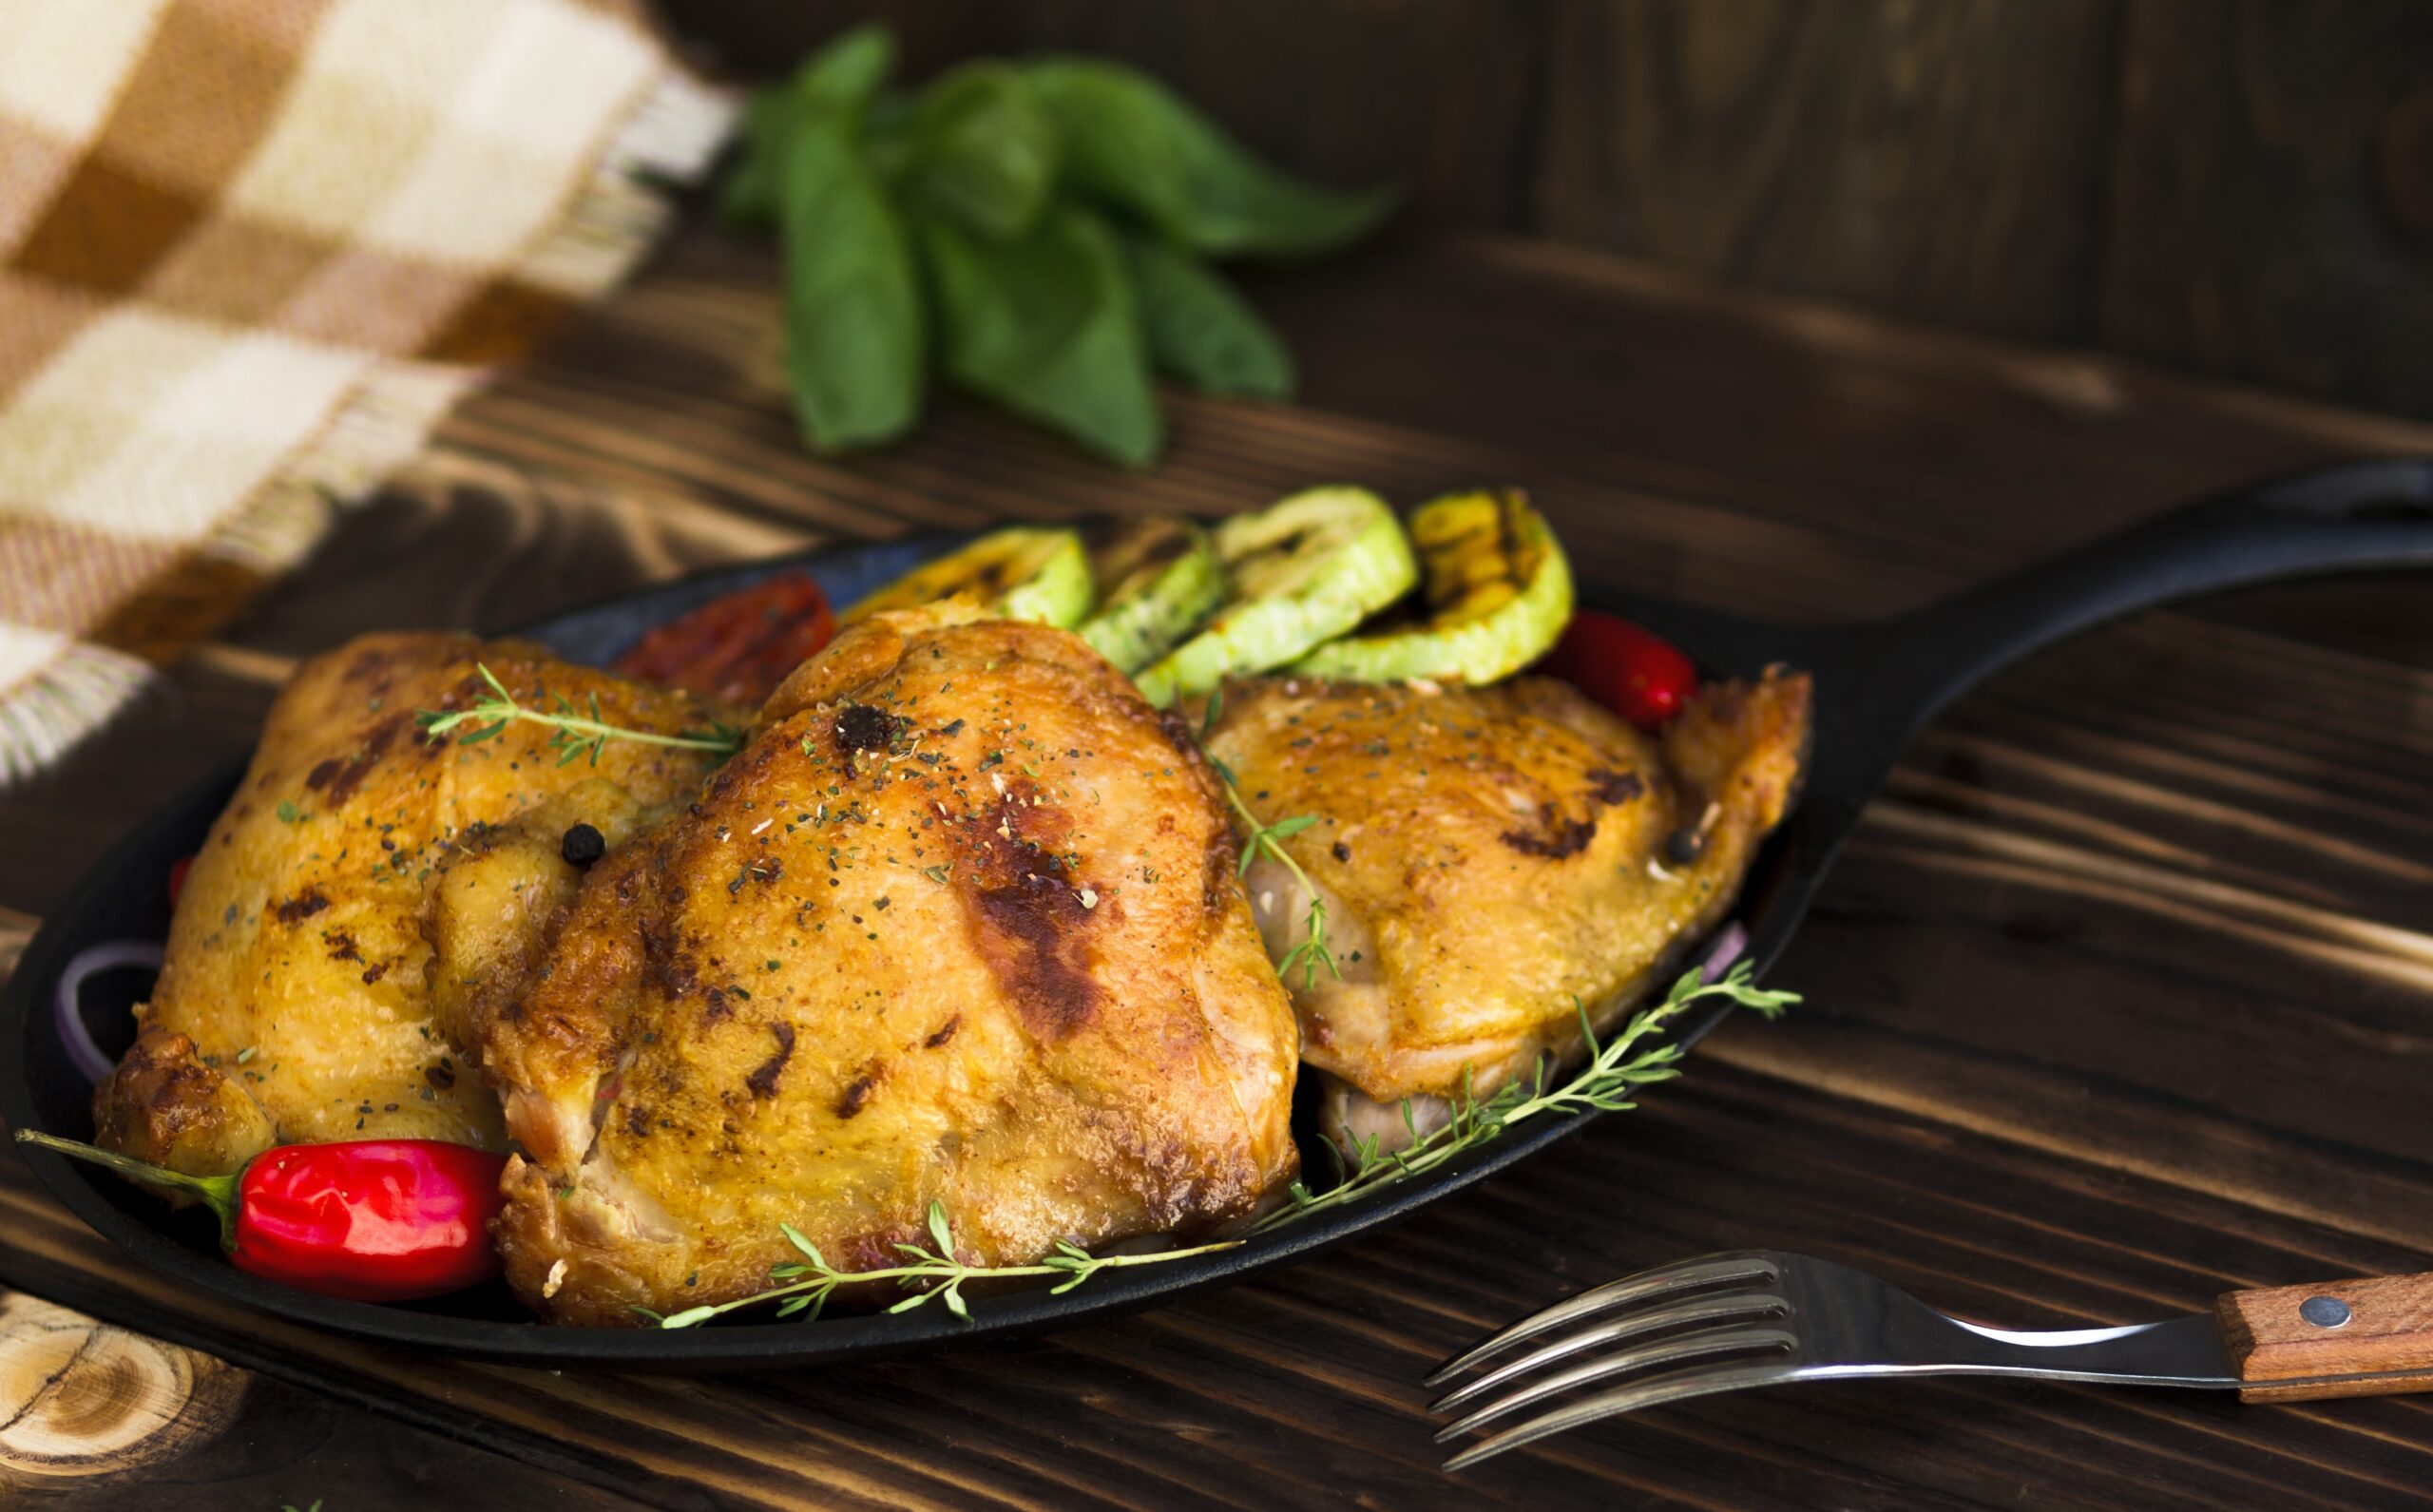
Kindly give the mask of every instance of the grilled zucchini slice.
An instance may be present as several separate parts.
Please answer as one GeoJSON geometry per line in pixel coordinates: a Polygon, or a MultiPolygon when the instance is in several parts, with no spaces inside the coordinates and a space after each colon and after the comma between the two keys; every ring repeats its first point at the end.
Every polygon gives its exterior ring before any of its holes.
{"type": "Polygon", "coordinates": [[[1424,569],[1427,618],[1418,624],[1329,641],[1293,664],[1292,671],[1345,680],[1382,681],[1419,678],[1482,684],[1508,676],[1545,654],[1560,637],[1573,610],[1574,587],[1567,561],[1552,531],[1520,490],[1468,491],[1433,500],[1412,513],[1407,526],[1424,569]]]}
{"type": "Polygon", "coordinates": [[[1408,590],[1417,578],[1417,565],[1402,527],[1386,503],[1369,489],[1337,486],[1304,490],[1255,513],[1233,517],[1216,526],[1215,543],[1231,583],[1228,597],[1203,629],[1135,678],[1145,699],[1159,707],[1210,691],[1226,676],[1265,670],[1284,664],[1355,625],[1408,590]]]}
{"type": "Polygon", "coordinates": [[[1195,522],[1170,516],[1109,522],[1088,535],[1089,558],[1097,594],[1098,609],[1078,627],[1081,637],[1120,670],[1133,673],[1158,659],[1197,627],[1225,596],[1226,575],[1210,534],[1195,522]]]}
{"type": "Polygon", "coordinates": [[[918,567],[846,609],[839,623],[851,623],[877,612],[913,607],[951,597],[966,597],[1003,619],[1071,628],[1089,615],[1094,600],[1088,559],[1077,531],[1057,527],[1013,526],[1000,529],[918,567]]]}

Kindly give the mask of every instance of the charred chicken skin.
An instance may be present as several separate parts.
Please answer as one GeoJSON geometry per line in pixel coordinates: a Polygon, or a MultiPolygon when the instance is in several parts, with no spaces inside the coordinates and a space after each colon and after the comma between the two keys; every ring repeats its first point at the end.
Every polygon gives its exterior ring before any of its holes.
{"type": "Polygon", "coordinates": [[[779,1227],[791,1224],[844,1271],[895,1265],[935,1200],[951,1215],[961,1257],[988,1266],[1029,1263],[1063,1240],[1086,1246],[1210,1226],[1247,1214],[1296,1170],[1289,1121],[1297,1046],[1294,1018],[1231,871],[1236,853],[1218,788],[1188,737],[1073,635],[1038,625],[976,622],[955,606],[878,615],[850,627],[774,695],[747,742],[686,812],[636,837],[593,869],[514,1002],[486,1015],[481,1051],[523,1155],[509,1164],[498,1237],[514,1290],[550,1320],[604,1326],[757,1292],[793,1251],[779,1227]]]}
{"type": "MultiPolygon", "coordinates": [[[[1474,690],[1268,678],[1228,683],[1208,752],[1236,773],[1238,788],[1264,818],[1316,814],[1316,822],[1281,841],[1324,899],[1328,946],[1340,973],[1291,973],[1308,1062],[1377,1102],[1485,1093],[1546,1057],[1566,1060],[1580,1049],[1579,1007],[1602,1028],[1638,1002],[1728,909],[1756,845],[1790,804],[1808,737],[1809,679],[1776,673],[1754,682],[1713,684],[1656,737],[1640,733],[1564,682],[1535,677],[1474,690]]],[[[1247,878],[1257,920],[1278,958],[1305,939],[1309,898],[1283,866],[1262,856],[1247,878]]]]}
{"type": "MultiPolygon", "coordinates": [[[[496,1100],[469,1065],[443,1005],[475,974],[460,969],[432,984],[426,917],[450,862],[520,816],[553,812],[559,828],[595,812],[605,824],[690,797],[708,770],[703,756],[629,741],[606,747],[597,761],[561,764],[545,730],[516,723],[470,745],[427,736],[416,711],[464,708],[487,691],[476,666],[484,663],[521,699],[598,698],[603,719],[668,735],[707,722],[714,711],[700,699],[559,662],[538,646],[432,633],[368,636],[301,665],[272,708],[254,762],[193,863],[174,915],[163,973],[139,1017],[137,1042],[93,1097],[99,1143],[196,1176],[230,1173],[274,1143],[425,1137],[500,1151],[506,1143],[496,1100]]],[[[505,901],[543,909],[539,896],[505,901]]]]}

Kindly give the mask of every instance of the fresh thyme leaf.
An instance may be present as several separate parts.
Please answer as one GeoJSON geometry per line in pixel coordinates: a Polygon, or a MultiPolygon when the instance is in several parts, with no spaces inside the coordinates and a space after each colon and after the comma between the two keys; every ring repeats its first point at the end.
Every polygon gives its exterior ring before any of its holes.
{"type": "MultiPolygon", "coordinates": [[[[1535,1079],[1509,1081],[1484,1100],[1475,1097],[1466,1069],[1462,1095],[1443,1127],[1422,1134],[1411,1100],[1401,1104],[1408,1146],[1387,1153],[1374,1134],[1359,1139],[1349,1163],[1331,1142],[1324,1146],[1336,1168],[1336,1184],[1320,1194],[1296,1179],[1288,1189],[1290,1202],[1250,1226],[1244,1237],[1290,1224],[1312,1213],[1348,1204],[1377,1189],[1420,1175],[1493,1139],[1516,1123],[1550,1113],[1628,1109],[1630,1089],[1676,1076],[1681,1048],[1656,1037],[1697,1003],[1724,997],[1771,1019],[1800,999],[1796,993],[1756,987],[1744,961],[1712,984],[1695,970],[1676,982],[1664,1002],[1640,1009],[1619,1033],[1600,1043],[1579,1005],[1589,1061],[1568,1079],[1551,1086],[1542,1062],[1535,1079]]],[[[780,1283],[757,1293],[661,1317],[639,1307],[633,1311],[669,1330],[692,1327],[727,1313],[776,1301],[777,1317],[818,1316],[827,1299],[842,1286],[891,1282],[905,1292],[886,1311],[901,1314],[936,1301],[960,1319],[971,1318],[961,1287],[976,1279],[1059,1277],[1051,1294],[1066,1293],[1104,1270],[1160,1264],[1233,1249],[1245,1238],[1149,1254],[1095,1255],[1065,1240],[1037,1264],[996,1267],[967,1265],[956,1258],[951,1224],[943,1203],[933,1201],[928,1209],[928,1232],[938,1248],[898,1243],[909,1263],[860,1272],[838,1272],[825,1261],[816,1246],[790,1225],[779,1225],[789,1243],[809,1260],[772,1266],[771,1280],[780,1283]]]]}
{"type": "Polygon", "coordinates": [[[1410,1143],[1386,1155],[1373,1135],[1357,1142],[1347,1170],[1331,1189],[1310,1196],[1296,1191],[1294,1204],[1255,1223],[1249,1232],[1260,1233],[1306,1214],[1343,1205],[1381,1186],[1423,1174],[1493,1139],[1516,1123],[1551,1113],[1576,1113],[1589,1108],[1618,1112],[1634,1106],[1628,1095],[1635,1088],[1677,1077],[1682,1048],[1657,1037],[1696,1004],[1724,997],[1771,1019],[1800,1000],[1796,993],[1756,987],[1745,960],[1710,984],[1695,969],[1676,981],[1662,1002],[1638,1010],[1619,1032],[1599,1043],[1582,1005],[1579,1006],[1590,1060],[1569,1079],[1550,1086],[1542,1065],[1535,1079],[1510,1081],[1482,1101],[1472,1094],[1466,1073],[1463,1094],[1444,1126],[1420,1135],[1414,1104],[1405,1099],[1402,1111],[1410,1143]]]}
{"type": "Polygon", "coordinates": [[[1323,897],[1300,866],[1281,846],[1280,839],[1301,832],[1319,822],[1316,814],[1294,815],[1272,824],[1262,823],[1242,798],[1232,771],[1211,755],[1209,758],[1231,806],[1251,831],[1237,865],[1237,878],[1244,878],[1258,856],[1264,852],[1284,866],[1309,899],[1302,940],[1277,964],[1278,975],[1287,978],[1297,965],[1304,970],[1304,990],[1313,988],[1320,965],[1339,982],[1342,972],[1326,944],[1326,910],[1323,897]]]}
{"type": "Polygon", "coordinates": [[[778,1318],[805,1312],[815,1318],[839,1286],[893,1281],[905,1293],[886,1310],[891,1313],[908,1312],[936,1300],[958,1318],[968,1321],[971,1313],[960,1289],[970,1280],[1030,1277],[1062,1277],[1056,1292],[1068,1291],[1103,1270],[1141,1266],[1219,1252],[1236,1247],[1241,1240],[1227,1240],[1180,1250],[1126,1255],[1095,1256],[1065,1240],[1038,1265],[996,1267],[967,1265],[956,1259],[951,1226],[943,1203],[933,1201],[928,1211],[929,1234],[938,1247],[934,1252],[921,1245],[898,1243],[897,1250],[908,1256],[908,1264],[858,1272],[838,1271],[825,1261],[816,1246],[790,1226],[780,1226],[789,1241],[810,1263],[774,1266],[770,1275],[780,1284],[757,1293],[727,1302],[698,1307],[656,1319],[661,1329],[690,1328],[723,1314],[776,1301],[778,1318]]]}
{"type": "MultiPolygon", "coordinates": [[[[582,718],[567,712],[552,713],[520,704],[486,664],[477,663],[477,670],[491,691],[462,711],[423,710],[416,713],[417,723],[432,737],[446,736],[463,724],[489,721],[456,738],[460,746],[492,738],[512,722],[535,723],[553,730],[550,745],[561,752],[560,766],[587,752],[594,766],[608,741],[622,740],[733,755],[742,744],[741,732],[731,726],[714,723],[708,730],[672,736],[614,726],[601,718],[596,693],[590,700],[591,718],[582,718]]],[[[561,711],[571,707],[560,697],[561,711]]]]}

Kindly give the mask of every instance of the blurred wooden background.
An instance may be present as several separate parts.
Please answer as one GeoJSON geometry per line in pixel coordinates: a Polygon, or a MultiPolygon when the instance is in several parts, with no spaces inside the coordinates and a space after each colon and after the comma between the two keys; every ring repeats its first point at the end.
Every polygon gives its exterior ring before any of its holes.
{"type": "Polygon", "coordinates": [[[1610,248],[1715,278],[2032,341],[2111,349],[2194,371],[2433,415],[2433,0],[662,0],[671,23],[715,65],[742,76],[769,75],[850,21],[880,15],[898,27],[913,79],[966,53],[1067,48],[1110,51],[1157,69],[1275,160],[1336,183],[1399,181],[1419,218],[1523,231],[1610,248]]]}

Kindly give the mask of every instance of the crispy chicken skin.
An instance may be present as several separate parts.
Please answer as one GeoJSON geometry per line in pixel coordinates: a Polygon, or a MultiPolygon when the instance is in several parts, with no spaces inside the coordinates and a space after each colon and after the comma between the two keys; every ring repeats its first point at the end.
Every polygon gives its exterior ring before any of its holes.
{"type": "MultiPolygon", "coordinates": [[[[1458,1094],[1466,1072],[1482,1096],[1547,1054],[1565,1058],[1580,1048],[1576,999],[1602,1025],[1619,1016],[1729,908],[1756,843],[1782,816],[1791,797],[1808,735],[1809,679],[1775,673],[1754,683],[1715,683],[1653,739],[1554,679],[1529,678],[1471,691],[1263,678],[1229,683],[1210,746],[1262,817],[1317,814],[1317,822],[1282,841],[1327,902],[1328,941],[1342,978],[1292,976],[1307,1061],[1379,1102],[1458,1094]]],[[[1308,899],[1282,866],[1263,856],[1248,877],[1255,916],[1277,957],[1304,938],[1308,899]]]]}
{"type": "Polygon", "coordinates": [[[1235,851],[1218,790],[1188,737],[1073,635],[940,606],[865,620],[792,675],[699,803],[595,867],[521,1000],[489,1024],[483,1053],[525,1156],[509,1164],[498,1235],[512,1287],[550,1320],[605,1326],[765,1289],[772,1264],[796,1257],[779,1229],[790,1223],[843,1270],[891,1265],[943,1202],[964,1258],[985,1264],[1028,1263],[1065,1240],[1087,1246],[1214,1224],[1248,1213],[1296,1169],[1288,1121],[1298,1044],[1293,1014],[1231,872],[1235,851]]]}
{"type": "Polygon", "coordinates": [[[425,920],[431,892],[451,857],[491,825],[549,804],[570,824],[581,792],[605,812],[679,803],[697,790],[708,763],[690,753],[627,742],[607,746],[597,764],[560,765],[546,730],[518,723],[471,745],[428,739],[415,719],[417,710],[461,708],[480,695],[479,660],[528,702],[543,689],[581,700],[597,692],[604,718],[633,727],[672,733],[711,718],[701,700],[559,662],[536,646],[439,634],[370,635],[302,664],[272,708],[252,767],[195,859],[175,913],[163,968],[129,1054],[94,1093],[100,1143],[193,1175],[231,1172],[273,1143],[371,1138],[430,1138],[504,1149],[498,1104],[433,1019],[425,920]]]}

